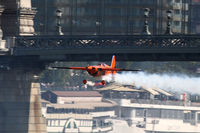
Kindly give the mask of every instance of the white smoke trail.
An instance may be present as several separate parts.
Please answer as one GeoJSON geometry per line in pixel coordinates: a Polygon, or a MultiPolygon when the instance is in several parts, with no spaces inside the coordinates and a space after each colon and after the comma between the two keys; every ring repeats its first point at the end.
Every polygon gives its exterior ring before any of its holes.
{"type": "Polygon", "coordinates": [[[183,92],[197,93],[200,94],[200,78],[198,77],[190,77],[186,75],[180,74],[149,74],[144,72],[140,72],[136,73],[128,72],[129,73],[124,73],[113,75],[107,75],[103,77],[103,80],[109,82],[113,81],[119,84],[126,85],[134,85],[139,88],[140,87],[144,86],[148,88],[158,88],[166,90],[174,91],[183,92]]]}

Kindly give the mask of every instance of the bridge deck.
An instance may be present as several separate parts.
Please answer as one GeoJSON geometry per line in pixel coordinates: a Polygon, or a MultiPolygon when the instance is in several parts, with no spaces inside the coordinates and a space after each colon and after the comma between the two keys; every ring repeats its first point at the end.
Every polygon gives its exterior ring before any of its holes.
{"type": "Polygon", "coordinates": [[[45,62],[46,61],[105,61],[110,60],[111,55],[115,54],[120,61],[200,61],[200,35],[144,35],[87,35],[76,35],[68,36],[20,36],[16,37],[13,41],[12,47],[10,48],[10,52],[11,56],[18,57],[24,57],[22,56],[31,57],[36,57],[40,60],[45,62]]]}

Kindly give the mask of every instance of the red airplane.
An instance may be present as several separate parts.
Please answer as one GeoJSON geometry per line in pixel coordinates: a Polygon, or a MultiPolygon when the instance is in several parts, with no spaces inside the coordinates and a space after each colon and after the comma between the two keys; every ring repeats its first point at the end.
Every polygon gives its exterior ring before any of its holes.
{"type": "MultiPolygon", "coordinates": [[[[122,68],[115,68],[115,56],[113,55],[111,63],[111,66],[110,66],[106,64],[100,64],[96,66],[79,67],[53,67],[51,68],[62,69],[67,69],[80,70],[84,70],[88,72],[91,76],[95,77],[99,77],[110,74],[116,74],[117,71],[141,71],[139,70],[126,69],[122,68]]],[[[102,85],[105,85],[105,81],[103,80],[101,81],[102,85]]],[[[83,80],[83,83],[86,84],[87,82],[87,80],[83,80]]]]}

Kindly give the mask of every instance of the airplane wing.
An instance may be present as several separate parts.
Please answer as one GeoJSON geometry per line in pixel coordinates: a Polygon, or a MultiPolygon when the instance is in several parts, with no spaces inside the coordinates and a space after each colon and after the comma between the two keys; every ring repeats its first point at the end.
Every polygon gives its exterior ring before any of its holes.
{"type": "Polygon", "coordinates": [[[101,70],[108,71],[143,71],[139,69],[128,69],[114,68],[101,68],[101,70]]]}
{"type": "Polygon", "coordinates": [[[60,69],[68,69],[81,70],[87,70],[87,68],[85,67],[53,67],[51,68],[60,69]]]}

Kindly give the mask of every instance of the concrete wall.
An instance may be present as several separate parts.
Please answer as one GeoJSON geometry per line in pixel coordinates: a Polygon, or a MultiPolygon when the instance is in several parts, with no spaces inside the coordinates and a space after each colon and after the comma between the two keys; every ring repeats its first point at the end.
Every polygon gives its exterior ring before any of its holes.
{"type": "Polygon", "coordinates": [[[112,111],[108,111],[96,112],[92,112],[88,113],[90,114],[94,117],[103,117],[107,116],[111,117],[115,117],[115,113],[114,110],[112,111]]]}
{"type": "Polygon", "coordinates": [[[36,83],[32,83],[33,79],[33,74],[31,73],[25,72],[21,70],[10,70],[8,71],[1,71],[0,74],[0,133],[46,133],[46,125],[45,120],[42,116],[41,110],[40,93],[39,95],[40,84],[36,83]]]}
{"type": "Polygon", "coordinates": [[[31,2],[30,0],[20,0],[20,7],[31,8],[32,7],[31,2]]]}
{"type": "Polygon", "coordinates": [[[3,10],[4,12],[4,6],[3,8],[0,4],[0,49],[2,50],[6,48],[6,41],[4,40],[2,40],[3,34],[1,27],[1,19],[2,21],[1,17],[3,10]]]}
{"type": "Polygon", "coordinates": [[[185,132],[190,133],[199,133],[200,131],[200,129],[199,124],[195,125],[192,125],[188,123],[184,123],[183,120],[175,120],[165,119],[151,118],[147,118],[147,123],[149,124],[146,124],[146,129],[147,131],[151,131],[168,132],[178,132],[187,133],[185,132]],[[153,120],[154,122],[155,120],[159,123],[154,124],[153,120]]]}

